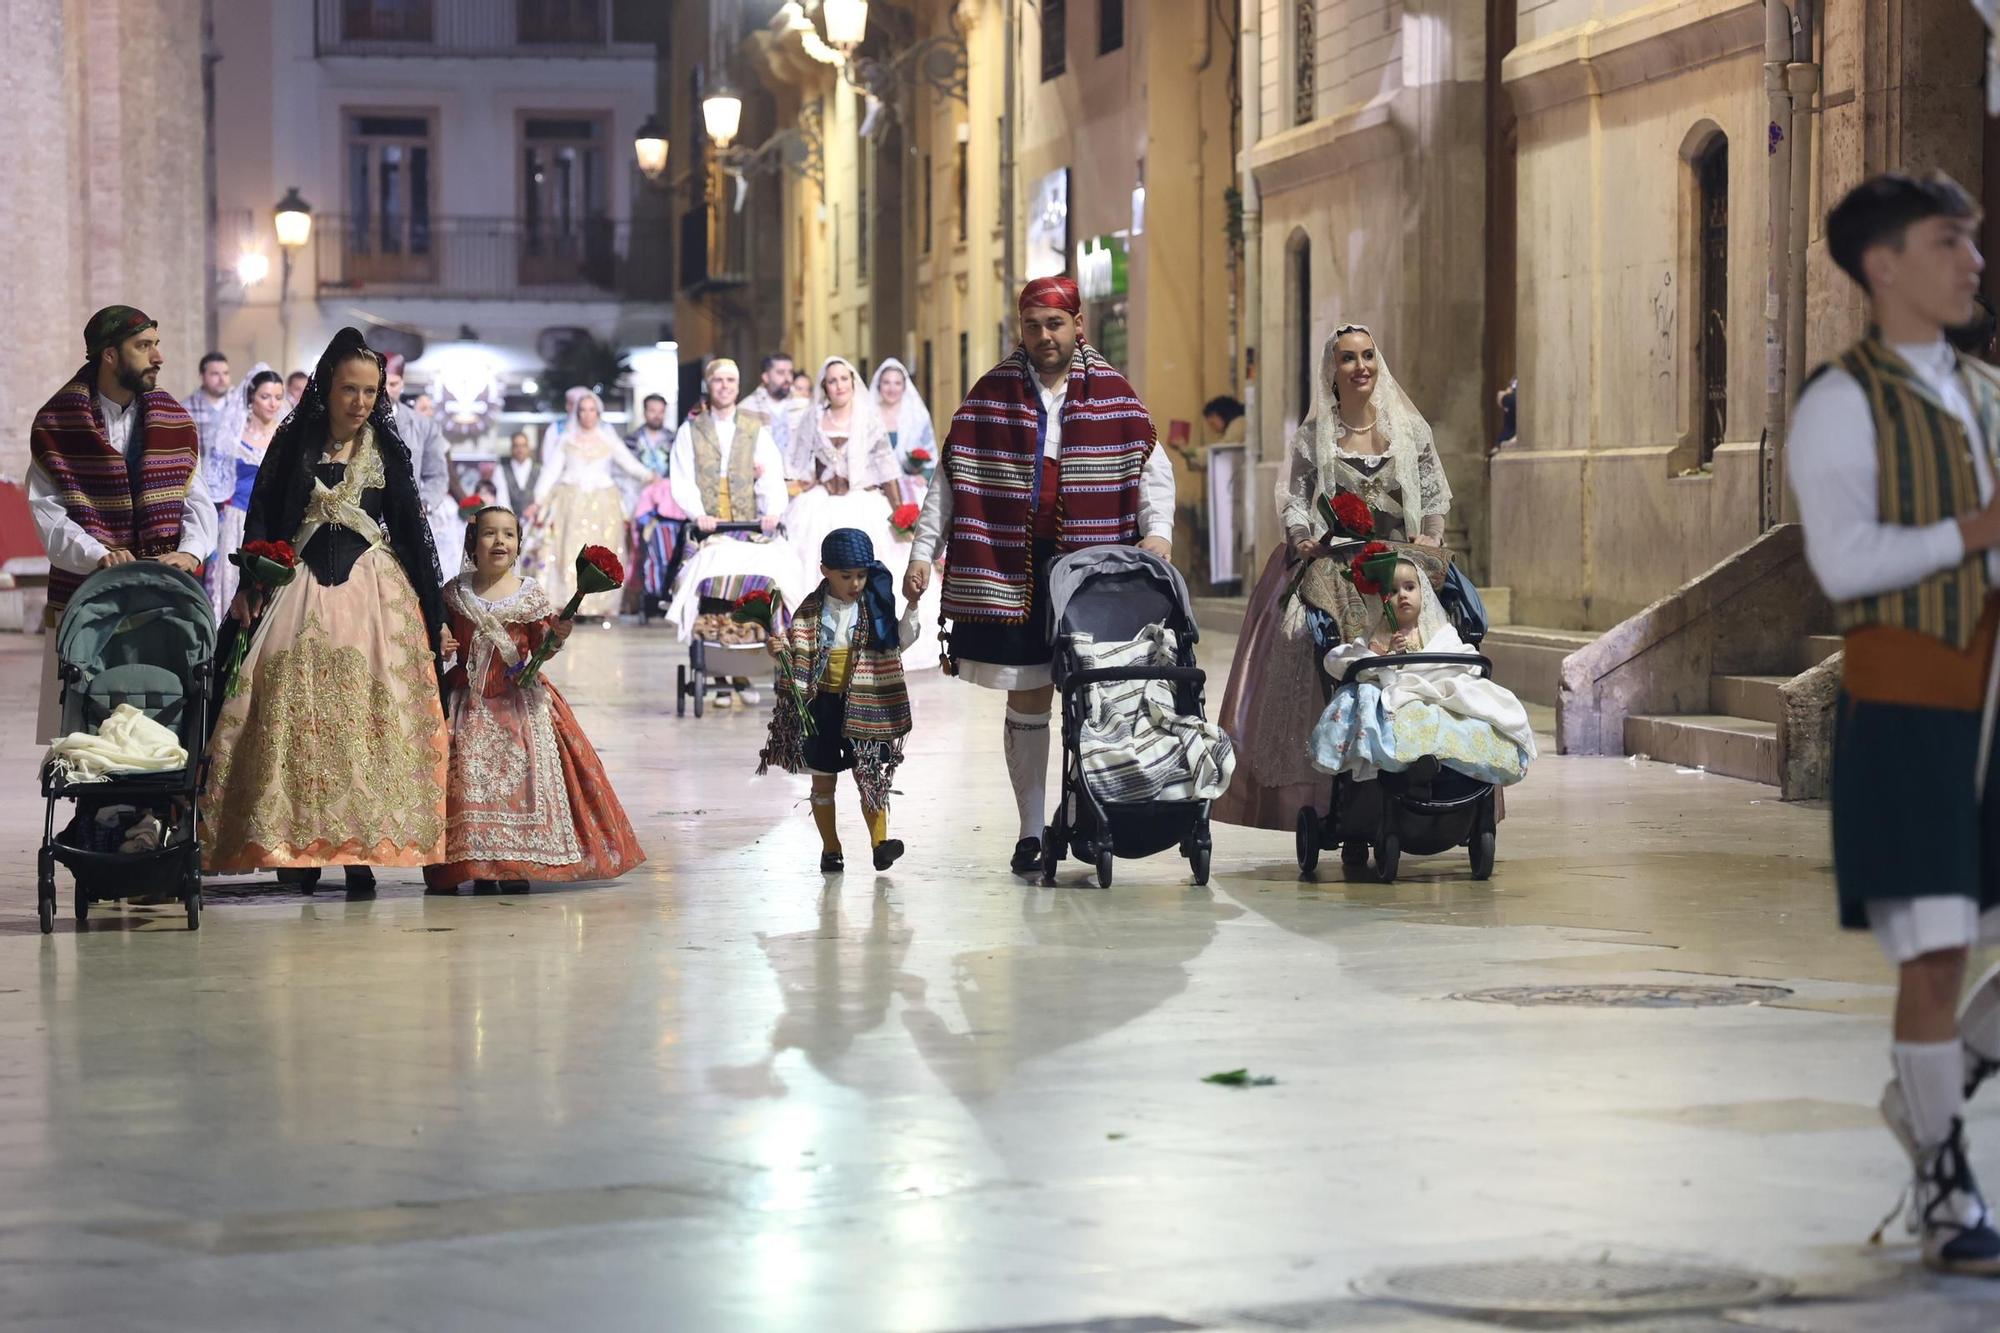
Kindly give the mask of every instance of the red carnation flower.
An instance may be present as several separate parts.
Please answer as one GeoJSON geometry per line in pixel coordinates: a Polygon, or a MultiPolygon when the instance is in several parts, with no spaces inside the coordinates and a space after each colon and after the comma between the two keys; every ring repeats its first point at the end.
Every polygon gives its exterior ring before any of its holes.
{"type": "Polygon", "coordinates": [[[1391,552],[1390,544],[1380,541],[1371,541],[1350,561],[1349,572],[1350,581],[1358,593],[1379,596],[1383,591],[1381,583],[1366,572],[1368,563],[1391,552]]]}
{"type": "Polygon", "coordinates": [[[1335,520],[1347,536],[1363,538],[1373,535],[1374,519],[1371,509],[1361,497],[1350,492],[1340,492],[1332,499],[1332,509],[1335,520]]]}
{"type": "Polygon", "coordinates": [[[907,534],[913,531],[918,521],[920,514],[919,506],[913,503],[904,503],[896,508],[892,513],[890,521],[893,528],[900,533],[907,534]]]}
{"type": "Polygon", "coordinates": [[[469,519],[477,514],[484,506],[484,501],[480,496],[471,495],[463,498],[458,502],[458,510],[461,516],[469,519]]]}
{"type": "Polygon", "coordinates": [[[245,556],[264,559],[288,568],[294,567],[296,563],[296,555],[288,541],[281,540],[261,540],[247,543],[240,549],[245,556]]]}
{"type": "Polygon", "coordinates": [[[590,545],[583,548],[579,558],[589,563],[602,573],[615,586],[623,585],[625,574],[619,557],[608,548],[598,545],[590,545]]]}
{"type": "Polygon", "coordinates": [[[927,463],[933,458],[931,452],[927,449],[919,447],[911,450],[908,456],[911,460],[927,463]]]}

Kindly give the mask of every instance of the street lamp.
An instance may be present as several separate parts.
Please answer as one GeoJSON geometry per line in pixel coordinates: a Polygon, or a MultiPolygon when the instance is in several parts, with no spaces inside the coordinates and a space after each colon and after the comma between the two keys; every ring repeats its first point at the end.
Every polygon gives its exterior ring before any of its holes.
{"type": "Polygon", "coordinates": [[[701,107],[706,133],[719,149],[727,149],[738,133],[741,124],[742,100],[725,84],[718,84],[702,101],[701,107]]]}
{"type": "Polygon", "coordinates": [[[656,183],[664,177],[669,153],[669,141],[656,115],[649,114],[635,134],[634,149],[638,167],[647,181],[656,183]]]}
{"type": "Polygon", "coordinates": [[[868,0],[822,0],[821,10],[825,24],[828,44],[840,48],[858,47],[865,38],[869,7],[868,0]]]}
{"type": "Polygon", "coordinates": [[[282,259],[280,296],[281,354],[286,365],[293,364],[292,357],[289,294],[294,254],[308,244],[312,229],[312,212],[309,204],[300,196],[297,187],[290,187],[274,209],[274,223],[282,259]]]}

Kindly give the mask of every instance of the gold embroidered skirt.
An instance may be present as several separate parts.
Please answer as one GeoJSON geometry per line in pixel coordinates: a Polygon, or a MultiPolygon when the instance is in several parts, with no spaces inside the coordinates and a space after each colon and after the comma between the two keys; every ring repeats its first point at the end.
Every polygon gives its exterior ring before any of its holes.
{"type": "Polygon", "coordinates": [[[225,873],[258,869],[339,865],[420,866],[443,858],[448,745],[434,667],[416,596],[389,550],[378,548],[361,555],[344,584],[323,586],[303,564],[294,582],[276,593],[242,668],[242,691],[224,704],[210,747],[212,767],[204,823],[204,867],[225,873]]]}
{"type": "MultiPolygon", "coordinates": [[[[626,559],[628,555],[626,512],[620,492],[614,485],[588,491],[565,483],[554,490],[547,507],[547,534],[542,550],[543,566],[539,579],[552,606],[559,612],[575,592],[575,556],[586,545],[602,545],[626,559]]],[[[580,618],[609,617],[619,614],[621,589],[585,597],[579,611],[580,618]]]]}

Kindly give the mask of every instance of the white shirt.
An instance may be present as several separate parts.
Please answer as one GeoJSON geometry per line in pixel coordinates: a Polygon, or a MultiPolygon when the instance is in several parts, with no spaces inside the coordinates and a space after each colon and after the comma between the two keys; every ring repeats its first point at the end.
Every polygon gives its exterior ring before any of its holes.
{"type": "MultiPolygon", "coordinates": [[[[1829,599],[1845,601],[1910,587],[1923,579],[1960,563],[1966,556],[1962,536],[1955,518],[1918,528],[1884,521],[1879,508],[1879,463],[1871,411],[1861,386],[1847,372],[1832,368],[1819,376],[1798,400],[1789,426],[1787,474],[1804,525],[1807,561],[1829,599]]],[[[1955,356],[1943,339],[1933,343],[1892,347],[1968,432],[1981,504],[1989,502],[1994,492],[1994,467],[1971,401],[1955,371],[1955,356]]],[[[2000,553],[1987,552],[1988,575],[2000,582],[2000,553]]]]}
{"type": "MultiPolygon", "coordinates": [[[[860,599],[844,601],[834,596],[829,588],[824,595],[822,612],[821,645],[829,650],[851,648],[858,619],[860,599]]],[[[915,643],[922,630],[919,603],[908,603],[902,619],[898,623],[899,650],[906,650],[915,643]]]]}
{"type": "MultiPolygon", "coordinates": [[[[785,481],[783,457],[768,427],[760,427],[753,445],[753,465],[756,471],[755,498],[758,517],[782,515],[789,501],[785,481]]],[[[676,503],[691,519],[707,516],[700,491],[694,451],[692,420],[680,424],[674,439],[669,472],[671,492],[676,503]]],[[[720,451],[719,471],[726,477],[737,434],[736,413],[732,409],[727,417],[711,411],[710,418],[720,451]]]]}
{"type": "MultiPolygon", "coordinates": [[[[86,574],[95,570],[109,548],[81,528],[68,514],[55,482],[39,464],[33,464],[27,473],[27,491],[33,520],[52,567],[74,574],[86,574]]],[[[191,473],[183,503],[181,542],[177,549],[204,562],[216,550],[217,512],[199,464],[191,473]]],[[[136,398],[122,407],[100,393],[98,400],[109,442],[121,455],[128,454],[137,417],[136,398]]]]}
{"type": "MultiPolygon", "coordinates": [[[[1171,544],[1175,519],[1176,481],[1174,469],[1164,450],[1156,447],[1147,458],[1141,477],[1138,520],[1141,537],[1157,537],[1171,544]]],[[[933,560],[943,544],[953,516],[947,465],[941,465],[927,491],[913,539],[911,560],[933,560]]],[[[1068,379],[1066,375],[1055,387],[1039,386],[1047,424],[1043,444],[1043,457],[1060,458],[1062,435],[1062,408],[1066,402],[1068,379]]]]}

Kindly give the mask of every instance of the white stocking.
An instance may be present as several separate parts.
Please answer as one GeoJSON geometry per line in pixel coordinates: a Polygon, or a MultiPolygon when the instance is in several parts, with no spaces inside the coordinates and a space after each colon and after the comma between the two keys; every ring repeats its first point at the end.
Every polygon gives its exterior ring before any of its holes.
{"type": "Polygon", "coordinates": [[[1044,832],[1050,719],[1049,714],[1022,713],[1009,706],[1005,711],[1004,755],[1016,799],[1020,826],[1019,838],[1041,838],[1044,832]]]}

